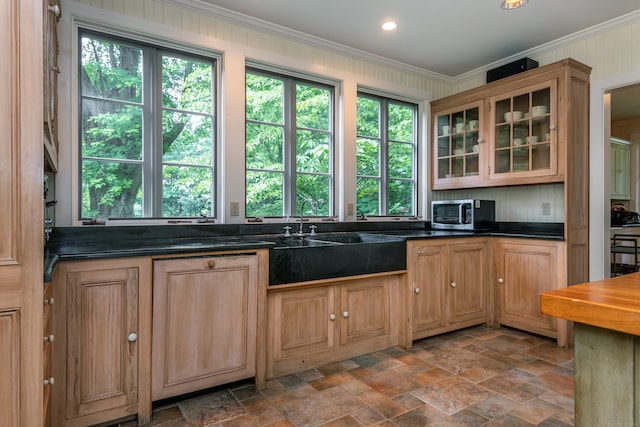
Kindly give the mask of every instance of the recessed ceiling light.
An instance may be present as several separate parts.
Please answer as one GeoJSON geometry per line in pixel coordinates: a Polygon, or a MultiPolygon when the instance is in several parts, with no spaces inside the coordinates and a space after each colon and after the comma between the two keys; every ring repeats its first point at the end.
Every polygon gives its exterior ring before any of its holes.
{"type": "Polygon", "coordinates": [[[392,20],[387,20],[389,21],[385,21],[382,25],[381,28],[386,31],[391,31],[396,29],[398,25],[397,22],[396,22],[392,20]]]}
{"type": "Polygon", "coordinates": [[[501,7],[508,10],[515,9],[519,8],[525,5],[528,1],[529,0],[503,0],[501,7]]]}

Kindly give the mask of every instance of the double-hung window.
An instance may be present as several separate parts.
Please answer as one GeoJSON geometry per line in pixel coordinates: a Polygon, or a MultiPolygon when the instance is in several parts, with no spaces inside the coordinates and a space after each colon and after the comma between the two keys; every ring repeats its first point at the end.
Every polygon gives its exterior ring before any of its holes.
{"type": "Polygon", "coordinates": [[[416,171],[417,147],[417,105],[359,92],[357,100],[357,141],[356,145],[357,157],[356,169],[357,177],[357,214],[368,216],[416,216],[416,190],[417,186],[416,171]]]}
{"type": "Polygon", "coordinates": [[[334,134],[333,106],[335,88],[330,85],[252,69],[246,71],[246,216],[251,217],[285,217],[298,215],[304,204],[306,216],[328,216],[333,214],[333,156],[334,134]]]}
{"type": "Polygon", "coordinates": [[[79,39],[79,66],[80,204],[79,218],[104,218],[117,219],[215,216],[215,66],[215,59],[176,51],[81,29],[79,39]]]}

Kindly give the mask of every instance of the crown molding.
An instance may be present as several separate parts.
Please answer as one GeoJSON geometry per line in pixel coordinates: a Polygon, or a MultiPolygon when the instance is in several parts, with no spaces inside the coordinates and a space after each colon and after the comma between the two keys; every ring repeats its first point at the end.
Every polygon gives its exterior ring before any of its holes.
{"type": "Polygon", "coordinates": [[[158,0],[159,2],[186,9],[237,25],[303,44],[336,52],[348,57],[420,76],[446,84],[453,84],[455,78],[425,69],[387,58],[314,36],[247,15],[229,10],[202,0],[158,0]]]}

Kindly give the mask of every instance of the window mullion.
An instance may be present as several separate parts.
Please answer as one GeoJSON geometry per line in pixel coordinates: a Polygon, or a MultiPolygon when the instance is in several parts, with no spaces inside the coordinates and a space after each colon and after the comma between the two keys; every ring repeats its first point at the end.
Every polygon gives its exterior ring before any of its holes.
{"type": "Polygon", "coordinates": [[[388,215],[388,201],[389,203],[388,192],[389,185],[388,166],[389,144],[388,135],[388,104],[387,100],[383,99],[380,102],[380,143],[379,162],[380,168],[379,172],[380,176],[379,188],[380,190],[379,201],[380,211],[379,213],[382,217],[388,215]]]}
{"type": "Polygon", "coordinates": [[[296,108],[296,84],[294,80],[287,79],[284,85],[284,149],[284,195],[283,199],[285,216],[296,216],[296,178],[297,174],[296,161],[296,118],[295,114],[296,108]]]}
{"type": "Polygon", "coordinates": [[[143,183],[142,187],[143,191],[143,217],[159,217],[158,210],[158,202],[160,202],[160,212],[161,210],[161,197],[156,197],[157,191],[156,185],[157,180],[156,176],[157,172],[153,166],[156,162],[157,152],[158,151],[154,142],[162,132],[162,120],[158,120],[156,103],[158,98],[155,95],[158,84],[158,80],[155,73],[158,63],[155,49],[151,48],[145,48],[143,56],[143,173],[143,183]]]}

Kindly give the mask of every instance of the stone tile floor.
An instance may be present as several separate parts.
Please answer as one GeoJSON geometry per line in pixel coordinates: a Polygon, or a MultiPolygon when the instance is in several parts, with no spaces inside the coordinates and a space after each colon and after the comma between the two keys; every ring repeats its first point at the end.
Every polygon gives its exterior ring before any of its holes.
{"type": "MultiPolygon", "coordinates": [[[[573,380],[574,376],[573,351],[557,347],[554,341],[505,328],[496,329],[475,327],[416,341],[412,349],[396,347],[268,381],[266,389],[257,392],[250,382],[155,409],[151,426],[174,427],[191,426],[195,427],[314,426],[332,427],[369,426],[486,426],[574,426],[573,380]]],[[[135,420],[118,425],[122,427],[136,426],[135,420]]]]}

